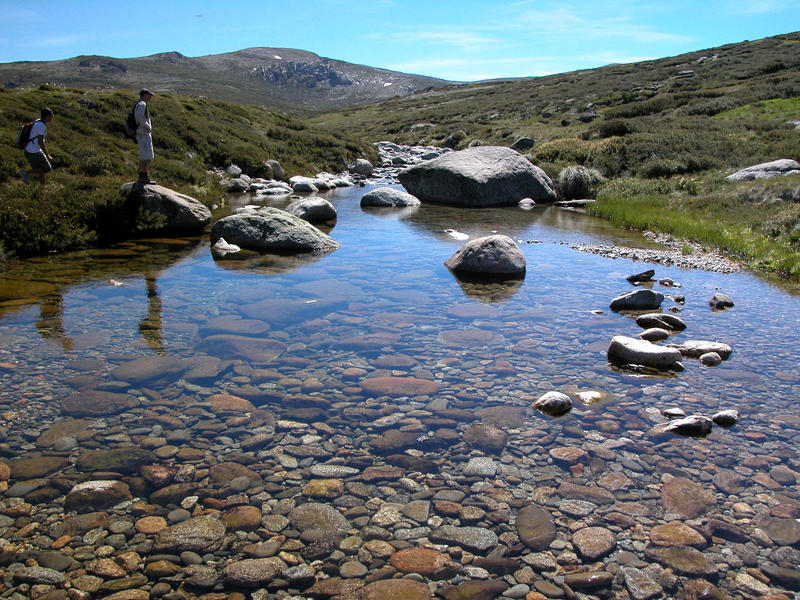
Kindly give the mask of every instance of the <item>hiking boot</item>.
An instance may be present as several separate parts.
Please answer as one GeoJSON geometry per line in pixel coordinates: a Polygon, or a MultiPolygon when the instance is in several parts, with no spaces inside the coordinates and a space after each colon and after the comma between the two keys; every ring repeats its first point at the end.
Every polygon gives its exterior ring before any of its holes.
{"type": "Polygon", "coordinates": [[[29,183],[29,179],[28,174],[25,170],[20,170],[17,174],[20,179],[27,185],[29,183]]]}

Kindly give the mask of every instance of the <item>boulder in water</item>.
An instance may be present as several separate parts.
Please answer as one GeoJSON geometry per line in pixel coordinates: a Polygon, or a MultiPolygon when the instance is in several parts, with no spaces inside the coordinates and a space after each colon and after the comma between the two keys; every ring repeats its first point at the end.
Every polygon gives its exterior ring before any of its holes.
{"type": "Polygon", "coordinates": [[[256,250],[280,252],[311,252],[324,255],[339,248],[339,243],[320,231],[308,222],[285,211],[272,207],[265,207],[256,212],[231,215],[216,222],[211,228],[211,244],[215,243],[221,238],[241,247],[256,250]]]}
{"type": "Polygon", "coordinates": [[[476,276],[503,277],[510,277],[519,278],[524,277],[526,269],[525,257],[514,241],[506,235],[493,235],[470,240],[446,261],[445,265],[456,273],[476,276]]]}
{"type": "Polygon", "coordinates": [[[610,362],[622,365],[639,365],[652,367],[659,370],[676,369],[683,370],[680,362],[682,355],[677,349],[654,344],[648,341],[624,336],[615,336],[612,340],[607,353],[610,362]]]}
{"type": "Polygon", "coordinates": [[[651,281],[654,279],[655,271],[651,269],[637,274],[631,275],[626,278],[628,282],[633,283],[637,283],[651,281]]]}
{"type": "Polygon", "coordinates": [[[636,289],[620,295],[613,299],[610,305],[611,310],[615,311],[628,310],[651,310],[659,308],[665,298],[664,294],[648,289],[636,289]]]}
{"type": "Polygon", "coordinates": [[[709,301],[709,306],[714,310],[726,310],[733,307],[734,303],[732,299],[727,295],[720,292],[716,292],[709,301]]]}
{"type": "Polygon", "coordinates": [[[636,317],[636,324],[644,328],[660,328],[669,331],[682,331],[686,329],[686,325],[684,321],[678,317],[674,315],[666,313],[647,313],[636,317]]]}
{"type": "Polygon", "coordinates": [[[712,428],[712,420],[707,417],[700,415],[689,415],[689,416],[671,421],[662,428],[662,431],[675,433],[675,434],[693,437],[703,437],[709,434],[712,428]]]}
{"type": "Polygon", "coordinates": [[[370,191],[362,197],[360,203],[361,207],[403,207],[418,206],[421,204],[419,199],[404,191],[389,187],[381,187],[370,191]]]}
{"type": "Polygon", "coordinates": [[[698,358],[705,354],[714,352],[719,355],[722,360],[727,360],[732,353],[732,347],[724,343],[698,340],[687,340],[679,344],[671,344],[670,347],[677,349],[682,355],[691,358],[698,358]]]}
{"type": "Polygon", "coordinates": [[[570,397],[560,392],[551,391],[544,394],[533,403],[533,407],[545,414],[556,417],[561,416],[569,412],[572,408],[572,401],[570,397]]]}
{"type": "Polygon", "coordinates": [[[723,410],[716,413],[711,417],[712,422],[717,425],[723,427],[730,427],[737,423],[740,415],[736,409],[726,409],[728,410],[723,410]]]}
{"type": "Polygon", "coordinates": [[[211,220],[211,211],[198,200],[165,187],[153,184],[127,183],[121,187],[120,192],[124,199],[122,205],[114,211],[115,227],[133,232],[140,231],[188,232],[202,230],[211,220]]]}
{"type": "Polygon", "coordinates": [[[398,178],[408,192],[425,202],[474,207],[515,206],[523,198],[530,198],[537,202],[554,202],[557,198],[553,182],[544,172],[511,148],[494,146],[478,146],[461,151],[449,153],[434,159],[413,166],[400,172],[398,178]]]}
{"type": "Polygon", "coordinates": [[[318,197],[310,197],[296,200],[288,205],[284,210],[289,213],[309,222],[323,222],[332,221],[337,219],[337,213],[336,209],[331,202],[326,199],[318,197]]]}
{"type": "Polygon", "coordinates": [[[365,177],[369,177],[372,175],[374,168],[371,162],[365,159],[358,159],[348,166],[349,172],[356,175],[360,175],[365,177]]]}

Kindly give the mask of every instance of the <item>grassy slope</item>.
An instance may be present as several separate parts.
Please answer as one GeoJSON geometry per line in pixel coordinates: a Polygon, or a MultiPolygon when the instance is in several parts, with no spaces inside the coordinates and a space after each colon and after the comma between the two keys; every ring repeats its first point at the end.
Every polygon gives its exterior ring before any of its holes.
{"type": "Polygon", "coordinates": [[[597,169],[608,179],[599,191],[597,213],[623,226],[661,230],[719,248],[757,267],[775,271],[795,279],[800,279],[800,212],[788,191],[799,189],[797,178],[786,178],[770,184],[729,184],[723,176],[741,167],[781,158],[800,159],[800,134],[789,121],[800,120],[800,32],[658,60],[536,78],[448,87],[368,106],[312,115],[310,123],[378,140],[442,145],[450,134],[460,130],[467,133],[459,148],[475,143],[509,145],[523,135],[537,140],[530,158],[555,178],[565,166],[582,165],[597,169]],[[598,114],[592,121],[582,122],[581,114],[592,109],[598,114]]]}
{"type": "MultiPolygon", "coordinates": [[[[43,86],[34,90],[10,91],[0,88],[0,138],[8,141],[0,146],[0,239],[5,250],[22,254],[59,250],[93,240],[100,225],[97,211],[117,198],[120,184],[136,179],[137,163],[135,143],[123,137],[123,122],[137,96],[132,92],[108,91],[88,91],[43,86]],[[48,129],[48,147],[54,159],[54,171],[43,194],[22,185],[15,175],[20,168],[28,168],[23,154],[13,143],[20,124],[37,116],[41,107],[48,105],[58,114],[48,129]]],[[[204,98],[160,94],[151,102],[156,158],[150,175],[160,183],[207,201],[220,199],[219,186],[206,172],[208,164],[225,167],[234,162],[252,176],[265,175],[264,160],[275,159],[281,163],[288,175],[312,174],[321,170],[341,170],[341,164],[362,156],[375,157],[372,146],[310,128],[298,118],[252,106],[241,106],[204,98]]]]}
{"type": "Polygon", "coordinates": [[[778,118],[768,121],[741,114],[723,112],[734,107],[765,100],[800,97],[800,34],[796,33],[659,60],[542,77],[448,87],[375,104],[312,115],[311,123],[374,139],[388,139],[401,143],[442,144],[451,133],[462,129],[467,135],[460,147],[475,143],[509,145],[522,135],[538,140],[532,152],[535,161],[549,170],[575,163],[600,168],[607,177],[644,173],[646,160],[676,160],[673,170],[687,172],[747,165],[771,155],[797,154],[798,146],[794,129],[778,118]],[[581,122],[578,117],[592,106],[599,116],[591,122],[581,122]],[[426,122],[434,127],[413,127],[426,122]],[[709,119],[720,112],[725,118],[709,119]]]}

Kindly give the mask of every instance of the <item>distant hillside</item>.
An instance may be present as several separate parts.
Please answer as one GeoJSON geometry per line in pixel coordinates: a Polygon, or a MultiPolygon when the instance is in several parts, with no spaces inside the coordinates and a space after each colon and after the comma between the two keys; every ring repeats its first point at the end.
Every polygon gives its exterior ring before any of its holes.
{"type": "Polygon", "coordinates": [[[326,112],[311,119],[314,124],[374,140],[386,139],[401,143],[444,145],[458,139],[457,148],[479,143],[509,145],[521,137],[536,139],[530,151],[535,161],[555,175],[564,165],[579,164],[597,168],[607,177],[636,174],[651,177],[698,172],[716,168],[736,167],[778,158],[800,158],[800,134],[791,122],[800,120],[800,32],[753,40],[646,62],[616,65],[542,77],[473,83],[434,89],[366,106],[326,112]]]}
{"type": "Polygon", "coordinates": [[[198,57],[187,57],[177,52],[168,52],[140,58],[122,59],[100,56],[81,56],[59,61],[2,63],[0,67],[0,84],[6,88],[33,87],[43,83],[51,83],[89,89],[138,89],[142,87],[187,95],[199,95],[244,104],[256,104],[289,111],[330,109],[374,102],[452,83],[437,79],[369,67],[321,57],[315,54],[299,50],[278,48],[252,48],[236,52],[198,57]]]}

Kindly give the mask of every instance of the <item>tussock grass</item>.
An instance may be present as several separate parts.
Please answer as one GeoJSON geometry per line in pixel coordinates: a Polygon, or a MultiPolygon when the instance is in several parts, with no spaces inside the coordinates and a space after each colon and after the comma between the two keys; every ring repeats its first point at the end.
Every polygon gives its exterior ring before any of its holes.
{"type": "Polygon", "coordinates": [[[606,184],[599,190],[597,202],[590,210],[595,214],[623,227],[663,232],[716,249],[756,269],[771,271],[796,281],[800,280],[800,206],[792,193],[786,196],[786,190],[800,189],[800,175],[766,181],[738,184],[711,177],[689,184],[683,177],[653,181],[638,179],[620,179],[606,184]],[[697,193],[698,187],[705,192],[697,193]]]}

